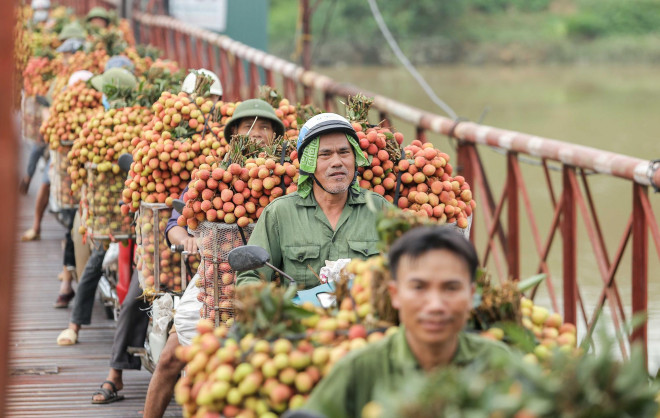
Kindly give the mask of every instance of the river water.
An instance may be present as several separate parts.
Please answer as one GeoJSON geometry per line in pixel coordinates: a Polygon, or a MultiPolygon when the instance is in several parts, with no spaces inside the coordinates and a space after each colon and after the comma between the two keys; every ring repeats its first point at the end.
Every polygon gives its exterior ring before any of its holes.
{"type": "MultiPolygon", "coordinates": [[[[421,73],[439,96],[452,107],[458,115],[476,121],[486,109],[484,124],[557,139],[645,159],[660,159],[660,73],[656,66],[623,66],[527,67],[523,68],[443,66],[419,69],[421,73]]],[[[398,68],[319,68],[319,72],[334,78],[438,114],[443,114],[405,70],[398,68]]],[[[610,260],[614,257],[631,211],[632,189],[629,182],[607,176],[591,175],[589,181],[610,260]]],[[[587,316],[591,317],[602,288],[602,281],[581,215],[578,213],[578,287],[585,304],[587,316]]],[[[652,240],[649,235],[649,279],[648,286],[649,328],[649,369],[654,375],[660,364],[660,261],[652,240]]],[[[541,168],[531,164],[522,164],[522,170],[543,243],[547,237],[552,216],[552,206],[541,168]]],[[[523,278],[535,274],[539,260],[532,237],[527,215],[521,198],[520,205],[521,246],[522,250],[521,270],[523,278]]],[[[479,147],[496,200],[500,195],[505,175],[505,158],[487,147],[479,147]]],[[[631,316],[631,245],[628,245],[616,277],[627,319],[631,316]]],[[[548,261],[552,280],[561,310],[562,261],[560,237],[557,233],[548,261]]],[[[479,253],[484,254],[486,229],[478,219],[475,226],[479,253]]],[[[446,137],[430,136],[431,142],[451,155],[455,155],[446,137]]],[[[660,221],[660,194],[648,194],[656,217],[660,221]]],[[[395,119],[393,124],[408,138],[412,138],[414,129],[395,119]]],[[[551,307],[546,285],[536,297],[536,303],[551,307]]],[[[561,190],[560,172],[551,172],[555,193],[561,190]]],[[[602,325],[611,332],[609,307],[605,307],[602,325]]],[[[496,271],[492,255],[487,268],[496,271]]],[[[584,321],[579,320],[578,328],[584,336],[584,321]]],[[[375,113],[372,122],[377,122],[375,113]]]]}

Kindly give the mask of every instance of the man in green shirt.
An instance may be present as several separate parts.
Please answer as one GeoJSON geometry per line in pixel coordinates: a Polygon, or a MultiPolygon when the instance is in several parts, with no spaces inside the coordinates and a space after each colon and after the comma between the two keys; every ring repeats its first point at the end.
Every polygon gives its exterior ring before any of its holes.
{"type": "Polygon", "coordinates": [[[386,393],[404,387],[409,377],[450,365],[465,366],[477,358],[508,350],[503,344],[463,332],[472,304],[472,299],[475,289],[474,278],[478,264],[477,255],[471,243],[453,230],[442,226],[413,228],[393,244],[389,253],[389,261],[394,279],[389,288],[393,306],[398,309],[401,326],[398,331],[380,341],[349,354],[338,362],[313,391],[303,410],[329,417],[359,417],[364,406],[375,398],[378,393],[386,393]]]}
{"type": "MultiPolygon", "coordinates": [[[[317,275],[326,260],[336,260],[344,258],[366,258],[378,254],[378,237],[375,225],[377,215],[367,208],[367,199],[371,199],[379,210],[389,204],[381,195],[359,188],[356,179],[357,167],[370,165],[358,144],[357,135],[350,123],[341,116],[331,113],[324,113],[311,118],[301,129],[297,146],[300,163],[300,173],[297,192],[276,199],[266,207],[259,219],[249,240],[249,244],[260,246],[268,251],[272,264],[292,276],[300,286],[308,289],[320,284],[317,275]]],[[[266,267],[258,270],[243,272],[238,275],[237,285],[256,282],[262,279],[269,281],[273,279],[273,271],[266,267]]]]}

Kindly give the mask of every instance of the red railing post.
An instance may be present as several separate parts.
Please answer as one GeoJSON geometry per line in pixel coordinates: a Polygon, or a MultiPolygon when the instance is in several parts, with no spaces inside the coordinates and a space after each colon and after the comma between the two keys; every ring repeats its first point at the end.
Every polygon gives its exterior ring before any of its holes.
{"type": "Polygon", "coordinates": [[[419,126],[417,126],[416,129],[416,139],[420,140],[422,143],[426,143],[427,141],[426,135],[425,133],[425,129],[419,126]]]}
{"type": "Polygon", "coordinates": [[[563,187],[563,206],[562,236],[563,242],[563,287],[564,321],[569,323],[576,324],[577,316],[577,214],[575,195],[570,177],[575,174],[575,167],[564,165],[562,169],[563,187]]]}
{"type": "Polygon", "coordinates": [[[325,110],[329,112],[334,111],[336,111],[336,105],[333,100],[334,96],[331,94],[327,92],[325,92],[323,96],[323,106],[325,110]]]}
{"type": "Polygon", "coordinates": [[[385,112],[380,111],[379,114],[379,119],[378,123],[382,125],[381,126],[389,128],[391,127],[391,125],[388,114],[385,112]]]}
{"type": "Polygon", "coordinates": [[[508,230],[507,251],[508,275],[510,280],[520,280],[519,239],[519,205],[518,186],[515,174],[515,165],[518,164],[517,153],[513,152],[507,152],[507,226],[508,230]]]}
{"type": "Polygon", "coordinates": [[[246,100],[243,96],[245,88],[245,74],[244,67],[242,59],[235,55],[234,54],[233,76],[233,80],[236,98],[235,96],[234,101],[242,100],[246,100]]]}
{"type": "Polygon", "coordinates": [[[249,94],[250,98],[256,98],[258,95],[258,89],[260,82],[260,76],[256,64],[250,62],[249,67],[249,94]]]}
{"type": "Polygon", "coordinates": [[[273,88],[276,88],[274,75],[272,70],[264,68],[265,76],[265,84],[273,88]]]}
{"type": "MultiPolygon", "coordinates": [[[[646,197],[648,191],[646,186],[635,183],[633,185],[633,197],[632,254],[632,309],[633,315],[647,313],[648,267],[648,234],[644,208],[642,204],[642,197],[646,197]]],[[[641,341],[645,349],[647,348],[647,323],[645,322],[631,334],[631,341],[641,341]]]]}
{"type": "Polygon", "coordinates": [[[193,57],[193,50],[197,51],[196,50],[193,45],[194,45],[192,37],[190,34],[184,34],[183,42],[183,46],[185,53],[185,59],[188,67],[197,69],[201,67],[197,63],[198,54],[195,54],[195,57],[193,57]]]}
{"type": "Polygon", "coordinates": [[[228,98],[224,100],[234,100],[238,97],[238,93],[236,93],[236,83],[232,76],[229,62],[226,51],[221,47],[216,45],[217,47],[217,51],[220,64],[220,72],[219,76],[222,81],[223,85],[223,89],[226,89],[226,93],[222,95],[228,98]]]}
{"type": "Polygon", "coordinates": [[[292,102],[295,103],[297,100],[296,84],[295,83],[292,79],[286,76],[284,76],[284,96],[292,102]]]}

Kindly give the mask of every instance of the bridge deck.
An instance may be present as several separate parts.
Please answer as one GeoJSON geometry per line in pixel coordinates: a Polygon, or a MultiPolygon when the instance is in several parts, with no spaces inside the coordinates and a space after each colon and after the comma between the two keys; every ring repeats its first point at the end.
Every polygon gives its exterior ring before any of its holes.
{"type": "MultiPolygon", "coordinates": [[[[23,243],[17,234],[18,255],[15,265],[16,284],[13,310],[10,370],[13,374],[8,393],[8,402],[5,408],[7,416],[44,416],[123,417],[142,416],[144,401],[151,374],[144,370],[138,371],[129,370],[124,373],[124,389],[120,392],[127,396],[125,400],[107,405],[91,405],[91,395],[106,377],[115,327],[114,321],[107,319],[100,303],[95,303],[91,326],[83,327],[77,345],[68,347],[59,347],[56,343],[57,334],[67,326],[71,309],[55,309],[51,306],[56,297],[59,285],[57,275],[61,269],[62,255],[61,242],[64,230],[51,214],[45,214],[40,241],[23,243]]],[[[31,194],[21,199],[20,209],[16,215],[18,235],[31,226],[35,197],[41,175],[37,174],[31,188],[31,194]]],[[[181,416],[181,409],[173,400],[164,416],[181,416]]]]}

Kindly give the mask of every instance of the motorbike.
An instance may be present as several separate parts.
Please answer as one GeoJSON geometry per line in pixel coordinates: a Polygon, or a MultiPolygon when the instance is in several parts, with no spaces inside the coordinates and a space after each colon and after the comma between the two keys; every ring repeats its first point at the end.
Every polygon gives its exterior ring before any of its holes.
{"type": "MultiPolygon", "coordinates": [[[[187,286],[187,275],[190,270],[187,261],[190,253],[183,250],[183,246],[178,246],[172,245],[170,251],[181,253],[181,274],[182,292],[180,293],[157,291],[156,296],[152,304],[149,324],[147,330],[147,336],[143,347],[128,347],[127,351],[131,354],[139,357],[144,368],[153,374],[162,351],[166,343],[173,320],[173,313],[176,309],[187,286]]],[[[160,288],[159,278],[156,275],[154,284],[156,289],[160,288]]]]}
{"type": "MultiPolygon", "coordinates": [[[[107,318],[117,320],[119,314],[119,310],[127,293],[133,271],[133,260],[135,241],[131,236],[126,243],[111,242],[105,254],[102,266],[102,273],[97,290],[99,301],[103,304],[107,318]]],[[[118,159],[118,165],[123,172],[128,173],[133,160],[131,154],[122,154],[118,159]]],[[[121,200],[118,204],[122,204],[121,200]]]]}
{"type": "Polygon", "coordinates": [[[130,283],[133,267],[132,262],[134,250],[134,239],[129,239],[125,244],[116,242],[110,243],[102,264],[102,273],[97,290],[99,300],[103,304],[107,318],[117,320],[119,314],[119,310],[128,290],[130,283]]]}
{"type": "MultiPolygon", "coordinates": [[[[252,245],[245,245],[236,248],[229,252],[228,257],[229,264],[233,270],[238,272],[242,271],[253,270],[266,266],[279,273],[281,276],[289,281],[289,286],[297,286],[295,280],[290,276],[270,263],[270,257],[267,251],[261,247],[252,245]]],[[[297,294],[292,301],[298,305],[308,302],[318,307],[328,308],[336,305],[336,299],[334,295],[335,288],[332,283],[325,283],[310,289],[304,290],[298,290],[297,294]]]]}
{"type": "MultiPolygon", "coordinates": [[[[173,322],[173,313],[176,309],[187,287],[188,275],[192,276],[192,272],[188,263],[188,259],[191,253],[184,250],[183,245],[172,245],[169,249],[173,252],[177,252],[181,253],[181,293],[161,291],[160,276],[155,274],[154,288],[156,292],[156,297],[153,302],[150,314],[150,321],[147,330],[147,336],[143,347],[128,347],[127,351],[131,354],[139,357],[144,368],[153,374],[166,341],[173,322]]],[[[175,200],[174,208],[180,212],[183,206],[183,202],[179,200],[175,200]]]]}

